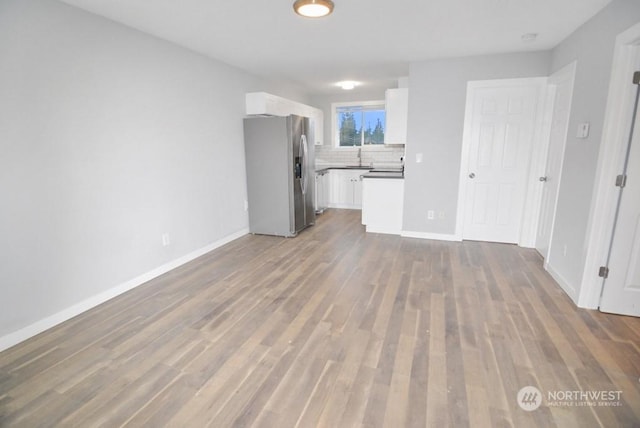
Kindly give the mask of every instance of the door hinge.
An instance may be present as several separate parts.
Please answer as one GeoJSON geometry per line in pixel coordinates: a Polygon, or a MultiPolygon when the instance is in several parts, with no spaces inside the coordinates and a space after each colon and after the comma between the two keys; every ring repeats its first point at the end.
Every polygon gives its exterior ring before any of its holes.
{"type": "Polygon", "coordinates": [[[601,266],[598,273],[599,277],[606,279],[608,276],[609,272],[609,268],[605,266],[601,266]]]}
{"type": "Polygon", "coordinates": [[[616,180],[615,185],[618,187],[623,188],[626,186],[627,176],[628,175],[618,175],[616,178],[616,180]]]}

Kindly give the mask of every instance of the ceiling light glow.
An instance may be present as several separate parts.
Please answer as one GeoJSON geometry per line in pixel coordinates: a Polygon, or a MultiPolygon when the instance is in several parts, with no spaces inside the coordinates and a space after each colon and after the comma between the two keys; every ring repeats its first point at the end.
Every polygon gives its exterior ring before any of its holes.
{"type": "Polygon", "coordinates": [[[296,0],[293,6],[295,12],[300,15],[306,17],[315,18],[322,17],[328,15],[333,12],[334,5],[333,1],[329,0],[296,0]]]}
{"type": "Polygon", "coordinates": [[[344,90],[351,90],[355,88],[355,85],[356,87],[358,83],[353,81],[343,81],[336,84],[339,86],[344,90]]]}

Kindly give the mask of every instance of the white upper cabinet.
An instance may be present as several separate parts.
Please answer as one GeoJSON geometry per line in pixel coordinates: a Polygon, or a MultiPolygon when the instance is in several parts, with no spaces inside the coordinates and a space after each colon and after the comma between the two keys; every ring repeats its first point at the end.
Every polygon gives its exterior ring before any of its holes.
{"type": "Polygon", "coordinates": [[[388,89],[385,94],[386,125],[385,136],[385,144],[406,144],[407,140],[408,97],[408,88],[399,88],[395,89],[388,89]]]}
{"type": "Polygon", "coordinates": [[[310,111],[309,117],[310,121],[310,126],[313,133],[310,137],[315,145],[323,145],[324,123],[323,116],[323,111],[315,108],[310,108],[314,111],[310,111]]]}
{"type": "Polygon", "coordinates": [[[322,145],[323,141],[323,128],[324,124],[323,117],[323,111],[319,109],[265,92],[246,93],[246,115],[255,115],[286,116],[293,114],[310,118],[311,134],[310,137],[316,145],[322,145]]]}
{"type": "Polygon", "coordinates": [[[293,105],[294,102],[265,92],[254,92],[245,94],[246,110],[246,115],[260,115],[283,116],[289,116],[295,108],[293,105]]]}

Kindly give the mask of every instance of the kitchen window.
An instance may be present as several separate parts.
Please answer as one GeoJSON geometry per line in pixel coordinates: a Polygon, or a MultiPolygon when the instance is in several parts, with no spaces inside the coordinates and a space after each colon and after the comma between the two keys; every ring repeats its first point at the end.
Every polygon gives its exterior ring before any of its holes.
{"type": "Polygon", "coordinates": [[[332,125],[335,147],[359,147],[371,145],[384,145],[385,121],[385,106],[384,101],[368,101],[364,102],[332,103],[332,125]]]}

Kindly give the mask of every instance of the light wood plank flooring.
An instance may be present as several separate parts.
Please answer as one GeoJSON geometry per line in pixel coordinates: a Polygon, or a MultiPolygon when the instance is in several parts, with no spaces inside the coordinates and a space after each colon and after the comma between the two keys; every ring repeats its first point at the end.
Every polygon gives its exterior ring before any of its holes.
{"type": "Polygon", "coordinates": [[[0,354],[0,426],[115,427],[119,426],[236,427],[467,427],[589,427],[640,426],[640,320],[577,309],[544,271],[536,251],[509,245],[470,242],[456,243],[420,240],[364,233],[357,211],[330,210],[319,218],[317,225],[293,239],[248,235],[36,337],[0,354]],[[547,400],[552,391],[621,391],[618,406],[586,406],[581,400],[547,400]],[[537,410],[523,411],[515,398],[522,386],[537,386],[545,399],[537,410]]]}

